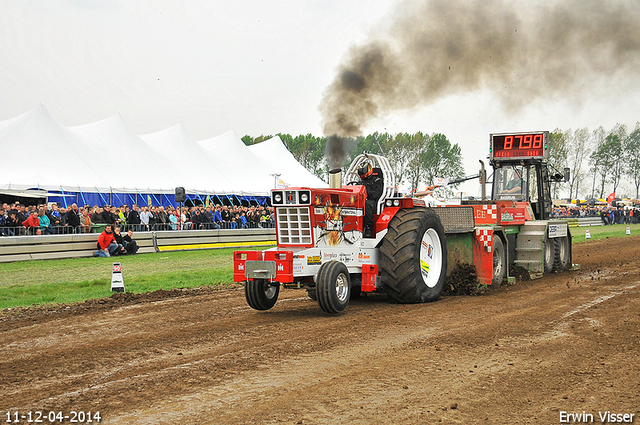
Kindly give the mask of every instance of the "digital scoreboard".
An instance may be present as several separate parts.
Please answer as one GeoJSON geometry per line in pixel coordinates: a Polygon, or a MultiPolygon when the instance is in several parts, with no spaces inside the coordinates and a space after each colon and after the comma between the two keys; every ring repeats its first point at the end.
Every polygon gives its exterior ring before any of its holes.
{"type": "Polygon", "coordinates": [[[548,159],[548,154],[549,131],[542,132],[510,133],[490,134],[490,158],[493,160],[510,159],[526,159],[537,158],[548,159]]]}

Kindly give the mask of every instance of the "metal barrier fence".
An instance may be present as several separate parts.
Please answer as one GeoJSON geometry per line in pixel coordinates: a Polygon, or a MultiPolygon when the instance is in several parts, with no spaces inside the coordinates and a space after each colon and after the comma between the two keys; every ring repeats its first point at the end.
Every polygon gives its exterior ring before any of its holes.
{"type": "MultiPolygon", "coordinates": [[[[143,232],[134,232],[133,238],[139,247],[138,254],[145,253],[182,250],[274,245],[276,240],[275,229],[265,228],[254,228],[252,229],[186,230],[143,232]]],[[[22,261],[36,259],[49,259],[87,257],[92,257],[97,248],[98,233],[79,233],[75,234],[43,235],[28,235],[18,236],[0,237],[0,263],[5,262],[22,261]]]]}
{"type": "MultiPolygon", "coordinates": [[[[125,232],[130,229],[136,232],[187,230],[210,230],[255,229],[275,228],[274,224],[269,222],[259,223],[248,223],[244,226],[229,222],[211,223],[198,223],[186,222],[188,223],[172,224],[157,223],[151,226],[140,224],[117,224],[125,232]]],[[[16,236],[39,235],[65,235],[89,233],[101,233],[107,224],[94,224],[89,226],[53,226],[33,228],[28,229],[23,226],[18,226],[14,227],[4,226],[0,226],[0,236],[16,236]]]]}

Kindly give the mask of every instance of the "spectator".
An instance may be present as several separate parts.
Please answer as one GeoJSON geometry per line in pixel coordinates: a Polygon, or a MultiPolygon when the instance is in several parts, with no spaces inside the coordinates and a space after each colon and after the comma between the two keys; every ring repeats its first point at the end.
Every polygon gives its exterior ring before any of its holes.
{"type": "Polygon", "coordinates": [[[11,230],[9,231],[14,234],[18,231],[20,226],[21,226],[22,222],[19,221],[17,217],[16,218],[17,212],[14,210],[10,210],[9,213],[8,217],[6,221],[7,228],[11,230]]]}
{"type": "Polygon", "coordinates": [[[115,215],[111,211],[111,206],[109,205],[104,205],[104,206],[103,210],[101,214],[102,220],[103,223],[110,224],[113,226],[116,222],[117,220],[115,215]]]}
{"type": "Polygon", "coordinates": [[[112,225],[107,224],[104,231],[100,235],[98,239],[97,246],[98,250],[94,254],[94,256],[103,257],[109,257],[113,255],[117,255],[124,252],[124,247],[116,242],[114,236],[112,232],[112,225]]]}
{"type": "Polygon", "coordinates": [[[121,227],[125,227],[127,224],[123,206],[115,210],[116,221],[121,227]]]}
{"type": "Polygon", "coordinates": [[[168,230],[169,218],[167,214],[164,210],[164,206],[160,206],[156,209],[157,221],[157,225],[159,230],[168,230]]]}
{"type": "Polygon", "coordinates": [[[192,229],[199,229],[206,228],[208,221],[204,215],[205,214],[201,214],[200,210],[198,208],[194,208],[194,213],[191,217],[191,221],[193,224],[192,229]]]}
{"type": "Polygon", "coordinates": [[[135,255],[137,252],[139,248],[136,241],[132,239],[133,233],[133,232],[130,228],[127,233],[123,238],[126,243],[127,243],[126,248],[127,252],[131,255],[135,255]]]}
{"type": "Polygon", "coordinates": [[[71,229],[72,233],[78,232],[81,225],[81,221],[78,214],[79,210],[77,204],[73,203],[69,209],[66,214],[66,223],[71,229]]]}
{"type": "Polygon", "coordinates": [[[149,219],[149,227],[150,231],[157,230],[158,217],[157,212],[157,208],[154,206],[150,206],[149,209],[149,214],[150,212],[149,219]]]}
{"type": "Polygon", "coordinates": [[[151,214],[148,210],[147,207],[142,207],[142,210],[139,215],[140,216],[141,228],[144,231],[150,231],[150,226],[149,228],[151,214]]]}
{"type": "Polygon", "coordinates": [[[48,234],[53,234],[56,232],[55,231],[51,225],[51,223],[49,217],[47,216],[44,208],[40,208],[38,211],[39,227],[41,233],[48,234]]]}
{"type": "MultiPolygon", "coordinates": [[[[81,214],[78,220],[79,220],[79,225],[81,229],[82,233],[90,233],[92,224],[90,214],[89,216],[88,210],[83,208],[81,211],[81,214]]],[[[76,207],[77,209],[77,204],[76,207]]]]}
{"type": "Polygon", "coordinates": [[[36,234],[38,229],[40,225],[40,221],[38,217],[38,212],[34,209],[30,214],[28,218],[22,222],[22,224],[25,228],[29,234],[36,234]]]}
{"type": "Polygon", "coordinates": [[[137,204],[133,204],[131,209],[129,212],[127,219],[128,224],[130,225],[133,230],[140,231],[141,229],[141,221],[140,219],[139,208],[137,204]]]}
{"type": "Polygon", "coordinates": [[[171,224],[170,225],[172,230],[175,230],[179,228],[179,222],[180,216],[177,209],[175,210],[172,209],[170,212],[171,212],[168,217],[171,224]]]}
{"type": "Polygon", "coordinates": [[[222,210],[220,205],[216,205],[216,207],[214,211],[213,212],[213,223],[215,224],[214,228],[223,228],[224,224],[221,211],[222,210]]]}
{"type": "Polygon", "coordinates": [[[137,243],[131,237],[133,233],[130,229],[126,235],[121,235],[121,229],[119,226],[115,226],[114,231],[114,238],[117,244],[121,245],[125,249],[121,250],[121,254],[128,254],[132,255],[137,253],[138,248],[137,243]]]}
{"type": "Polygon", "coordinates": [[[95,224],[103,224],[104,222],[102,216],[102,210],[99,206],[94,206],[93,209],[91,216],[91,221],[95,224]]]}
{"type": "Polygon", "coordinates": [[[50,221],[51,225],[55,227],[59,227],[62,226],[60,212],[58,209],[58,205],[55,203],[53,203],[50,210],[47,210],[45,204],[45,212],[47,215],[50,221]]]}
{"type": "Polygon", "coordinates": [[[0,210],[0,236],[13,236],[15,235],[13,231],[10,227],[9,220],[5,206],[3,206],[0,210]]]}

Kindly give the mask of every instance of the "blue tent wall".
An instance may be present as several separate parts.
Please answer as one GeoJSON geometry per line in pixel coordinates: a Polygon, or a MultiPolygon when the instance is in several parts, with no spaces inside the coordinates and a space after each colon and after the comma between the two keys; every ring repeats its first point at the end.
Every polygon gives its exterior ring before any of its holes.
{"type": "MultiPolygon", "coordinates": [[[[85,192],[49,191],[48,201],[58,203],[62,206],[68,207],[74,203],[80,206],[88,205],[92,207],[95,205],[102,206],[109,204],[118,207],[126,204],[130,206],[134,204],[141,206],[148,206],[148,197],[151,197],[151,204],[155,206],[161,205],[165,207],[169,206],[178,207],[180,203],[176,202],[174,194],[131,193],[85,192]]],[[[210,195],[211,203],[216,204],[230,203],[235,206],[247,202],[265,206],[269,204],[270,197],[266,196],[248,196],[226,195],[210,195]]],[[[186,199],[194,201],[205,201],[207,195],[190,194],[186,194],[186,199]]]]}

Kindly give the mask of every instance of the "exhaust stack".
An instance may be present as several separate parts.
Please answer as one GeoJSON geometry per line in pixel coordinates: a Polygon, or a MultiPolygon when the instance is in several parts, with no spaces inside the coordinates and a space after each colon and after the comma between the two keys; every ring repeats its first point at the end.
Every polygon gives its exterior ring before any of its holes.
{"type": "Polygon", "coordinates": [[[342,172],[341,168],[337,168],[329,171],[329,187],[332,188],[341,188],[342,186],[342,172]]]}

